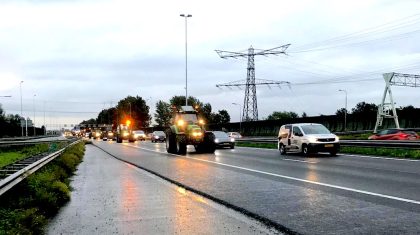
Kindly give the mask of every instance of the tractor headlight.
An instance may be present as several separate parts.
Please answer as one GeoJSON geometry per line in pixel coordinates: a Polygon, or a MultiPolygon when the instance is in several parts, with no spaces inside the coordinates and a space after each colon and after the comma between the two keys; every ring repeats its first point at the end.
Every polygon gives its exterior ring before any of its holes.
{"type": "Polygon", "coordinates": [[[193,132],[192,134],[194,137],[198,137],[202,136],[202,133],[200,132],[193,132]]]}
{"type": "Polygon", "coordinates": [[[108,133],[109,136],[113,136],[115,134],[111,133],[108,133]]]}
{"type": "Polygon", "coordinates": [[[200,119],[199,122],[199,124],[204,125],[205,124],[204,120],[200,119]]]}
{"type": "Polygon", "coordinates": [[[185,122],[183,121],[185,120],[180,119],[182,120],[178,120],[177,124],[179,125],[177,126],[183,126],[185,122]]]}
{"type": "Polygon", "coordinates": [[[123,135],[125,137],[129,135],[129,133],[128,132],[124,132],[123,135]]]}

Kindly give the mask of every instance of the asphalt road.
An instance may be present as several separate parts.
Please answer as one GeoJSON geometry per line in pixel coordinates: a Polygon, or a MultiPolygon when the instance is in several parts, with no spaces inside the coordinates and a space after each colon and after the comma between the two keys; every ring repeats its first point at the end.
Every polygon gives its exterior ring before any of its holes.
{"type": "Polygon", "coordinates": [[[142,142],[118,144],[114,142],[94,141],[95,144],[116,157],[196,190],[204,194],[252,215],[257,215],[277,225],[286,227],[292,231],[305,234],[420,234],[420,161],[354,156],[341,154],[337,158],[321,154],[306,158],[296,155],[280,156],[278,151],[247,148],[242,148],[217,150],[215,154],[195,154],[192,147],[186,156],[177,156],[166,153],[164,144],[158,143],[142,142]]]}
{"type": "Polygon", "coordinates": [[[48,225],[46,234],[280,234],[275,230],[270,228],[255,220],[249,218],[240,213],[225,207],[175,185],[169,183],[145,171],[116,159],[99,149],[91,145],[87,145],[84,160],[79,166],[71,184],[73,188],[71,200],[48,225]]]}

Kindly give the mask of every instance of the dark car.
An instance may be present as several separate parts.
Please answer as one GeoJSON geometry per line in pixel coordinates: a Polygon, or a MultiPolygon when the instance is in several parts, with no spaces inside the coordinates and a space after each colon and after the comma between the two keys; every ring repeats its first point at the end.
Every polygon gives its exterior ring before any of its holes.
{"type": "Polygon", "coordinates": [[[215,134],[215,139],[214,141],[216,145],[216,147],[222,148],[225,147],[229,147],[232,149],[234,149],[235,144],[235,140],[233,137],[229,137],[229,136],[226,132],[220,131],[213,131],[214,136],[215,134]]]}
{"type": "Polygon", "coordinates": [[[103,131],[102,134],[102,138],[104,141],[109,140],[114,140],[116,138],[114,134],[114,132],[110,131],[103,131]]]}
{"type": "Polygon", "coordinates": [[[393,128],[395,129],[388,129],[379,131],[378,133],[373,135],[368,138],[370,140],[415,140],[420,139],[419,135],[415,132],[410,130],[393,128]]]}
{"type": "Polygon", "coordinates": [[[160,141],[161,142],[165,142],[166,138],[166,134],[162,131],[155,131],[151,134],[150,139],[151,137],[151,142],[156,142],[160,141]]]}

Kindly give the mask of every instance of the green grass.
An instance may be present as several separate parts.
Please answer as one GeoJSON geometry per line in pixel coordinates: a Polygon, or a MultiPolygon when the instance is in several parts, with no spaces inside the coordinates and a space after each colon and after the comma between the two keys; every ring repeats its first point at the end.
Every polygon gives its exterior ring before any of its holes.
{"type": "Polygon", "coordinates": [[[84,153],[84,143],[80,143],[67,149],[63,154],[35,173],[31,175],[23,181],[0,197],[0,234],[44,234],[43,230],[49,219],[53,217],[64,204],[70,200],[70,178],[78,165],[82,160],[84,153]]]}
{"type": "Polygon", "coordinates": [[[401,158],[420,159],[420,150],[402,149],[381,148],[363,147],[357,147],[343,146],[340,148],[340,152],[343,153],[359,154],[366,155],[384,156],[388,157],[401,158]]]}
{"type": "Polygon", "coordinates": [[[1,152],[0,155],[0,168],[4,167],[5,166],[15,162],[23,159],[27,157],[26,155],[20,152],[1,152]]]}
{"type": "MultiPolygon", "coordinates": [[[[366,155],[383,156],[388,157],[401,158],[420,159],[420,150],[401,149],[379,148],[363,147],[359,147],[341,146],[339,152],[342,153],[357,154],[366,155]]],[[[277,143],[263,143],[241,142],[237,142],[235,146],[245,147],[264,148],[273,149],[277,149],[277,143]]]]}
{"type": "Polygon", "coordinates": [[[51,144],[39,144],[32,146],[15,147],[6,150],[0,151],[0,168],[34,155],[45,152],[52,152],[56,151],[64,146],[67,143],[53,143],[51,144]]]}

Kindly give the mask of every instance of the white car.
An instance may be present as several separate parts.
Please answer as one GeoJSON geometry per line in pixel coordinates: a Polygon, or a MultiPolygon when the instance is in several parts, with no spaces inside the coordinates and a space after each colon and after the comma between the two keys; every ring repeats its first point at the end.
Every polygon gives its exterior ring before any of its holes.
{"type": "Polygon", "coordinates": [[[236,139],[241,138],[242,138],[242,135],[240,133],[236,132],[228,132],[228,136],[236,139]]]}
{"type": "Polygon", "coordinates": [[[325,152],[329,152],[333,156],[335,156],[339,150],[340,145],[338,137],[330,132],[326,127],[321,124],[311,123],[299,123],[297,124],[289,124],[281,126],[278,137],[278,149],[280,150],[280,154],[284,155],[288,152],[300,152],[305,156],[310,153],[325,152]]]}

